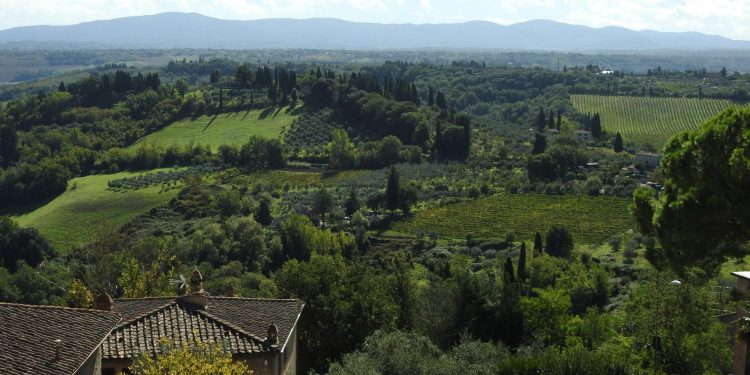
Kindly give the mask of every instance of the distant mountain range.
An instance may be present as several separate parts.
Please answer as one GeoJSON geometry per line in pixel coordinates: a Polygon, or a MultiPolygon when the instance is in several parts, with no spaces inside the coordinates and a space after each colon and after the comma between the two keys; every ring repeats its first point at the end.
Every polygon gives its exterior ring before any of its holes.
{"type": "Polygon", "coordinates": [[[602,50],[628,50],[633,51],[666,50],[750,49],[750,42],[733,40],[724,37],[691,32],[636,31],[618,27],[594,28],[545,20],[530,21],[506,26],[482,21],[451,24],[387,24],[352,22],[335,19],[268,19],[245,21],[223,20],[192,13],[161,13],[161,14],[96,21],[64,26],[30,26],[13,28],[0,31],[0,44],[39,43],[80,43],[98,47],[137,48],[215,48],[242,49],[257,48],[372,49],[442,48],[587,51],[602,50]]]}

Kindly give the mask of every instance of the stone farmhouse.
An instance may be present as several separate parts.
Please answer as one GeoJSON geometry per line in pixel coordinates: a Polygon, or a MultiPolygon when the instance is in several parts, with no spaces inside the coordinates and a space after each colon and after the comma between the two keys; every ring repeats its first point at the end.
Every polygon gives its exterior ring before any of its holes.
{"type": "Polygon", "coordinates": [[[129,299],[112,299],[106,294],[97,297],[94,309],[72,309],[42,306],[0,304],[0,374],[42,374],[111,375],[127,373],[134,360],[143,355],[154,356],[159,355],[164,342],[177,343],[200,341],[221,346],[222,350],[231,354],[234,360],[245,362],[256,375],[296,375],[297,325],[304,306],[303,301],[291,299],[266,299],[212,296],[202,289],[202,275],[196,269],[190,277],[190,290],[179,296],[129,299]],[[55,360],[55,339],[59,339],[60,360],[55,360]],[[22,341],[14,338],[31,335],[22,341]],[[53,327],[44,326],[53,323],[58,324],[53,327]],[[46,343],[40,348],[38,343],[46,343]]]}

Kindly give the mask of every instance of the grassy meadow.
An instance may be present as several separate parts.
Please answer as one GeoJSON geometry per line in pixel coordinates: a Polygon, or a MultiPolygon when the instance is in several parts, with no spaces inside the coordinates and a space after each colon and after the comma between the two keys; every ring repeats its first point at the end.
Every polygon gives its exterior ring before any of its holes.
{"type": "Polygon", "coordinates": [[[613,96],[583,95],[572,95],[571,99],[574,106],[583,113],[600,113],[603,130],[610,133],[620,132],[626,141],[647,142],[657,147],[661,147],[672,135],[685,130],[695,130],[702,123],[727,108],[737,106],[737,104],[729,100],[688,98],[668,98],[613,96]]]}
{"type": "Polygon", "coordinates": [[[175,122],[162,129],[143,138],[130,147],[131,149],[138,148],[140,144],[147,143],[162,147],[167,147],[174,144],[180,146],[192,143],[210,146],[214,150],[220,146],[225,144],[238,146],[246,143],[249,137],[255,135],[270,138],[277,138],[283,129],[291,124],[296,116],[288,112],[288,108],[269,108],[264,110],[256,110],[232,112],[215,115],[206,115],[191,119],[186,119],[175,122]]]}
{"type": "Polygon", "coordinates": [[[525,240],[533,239],[535,232],[545,233],[549,227],[556,224],[564,225],[572,234],[576,244],[586,244],[601,243],[614,234],[624,232],[632,227],[628,211],[629,199],[606,196],[597,197],[581,196],[559,196],[528,194],[502,194],[464,202],[419,210],[410,218],[393,224],[390,232],[397,234],[413,235],[419,231],[429,232],[434,231],[442,238],[460,239],[470,234],[476,237],[502,237],[509,232],[515,232],[518,239],[525,240]]]}
{"type": "Polygon", "coordinates": [[[20,225],[34,227],[59,251],[67,251],[69,245],[77,245],[90,242],[102,228],[121,226],[134,217],[154,207],[167,202],[177,194],[178,189],[174,188],[164,191],[160,185],[121,191],[108,190],[108,181],[135,176],[143,173],[122,172],[108,175],[97,175],[75,178],[69,182],[67,191],[46,204],[31,211],[15,217],[20,225]]]}

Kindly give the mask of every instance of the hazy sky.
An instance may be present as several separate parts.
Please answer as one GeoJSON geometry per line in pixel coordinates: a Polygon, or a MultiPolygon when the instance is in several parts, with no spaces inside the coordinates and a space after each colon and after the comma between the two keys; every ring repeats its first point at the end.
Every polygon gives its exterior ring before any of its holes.
{"type": "Polygon", "coordinates": [[[194,12],[225,19],[294,18],[327,17],[383,23],[451,23],[472,20],[485,20],[506,24],[536,19],[548,19],[597,27],[612,25],[636,29],[650,29],[662,31],[694,31],[725,36],[736,39],[750,40],[750,0],[494,0],[228,0],[2,0],[0,7],[0,29],[26,25],[47,24],[71,24],[86,21],[173,11],[194,12]]]}

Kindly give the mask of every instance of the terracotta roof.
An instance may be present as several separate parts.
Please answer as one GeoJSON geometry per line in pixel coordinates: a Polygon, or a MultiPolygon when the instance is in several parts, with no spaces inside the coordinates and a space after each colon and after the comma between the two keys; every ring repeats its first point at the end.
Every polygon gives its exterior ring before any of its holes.
{"type": "Polygon", "coordinates": [[[187,303],[179,302],[175,296],[163,298],[121,299],[114,301],[112,310],[122,314],[123,320],[107,339],[103,346],[103,359],[132,358],[145,351],[156,355],[160,350],[160,342],[162,338],[174,343],[189,341],[197,337],[206,342],[221,344],[225,350],[234,354],[246,354],[281,350],[295,325],[303,307],[303,301],[220,297],[209,297],[205,308],[187,303]],[[265,341],[268,327],[275,323],[279,331],[279,339],[277,344],[271,345],[265,341]]]}
{"type": "Polygon", "coordinates": [[[0,303],[0,374],[74,374],[99,346],[121,319],[119,314],[91,309],[76,309],[60,307],[0,303]],[[60,360],[55,362],[56,348],[56,340],[60,340],[60,360]]]}

